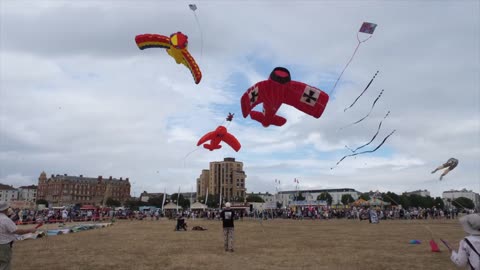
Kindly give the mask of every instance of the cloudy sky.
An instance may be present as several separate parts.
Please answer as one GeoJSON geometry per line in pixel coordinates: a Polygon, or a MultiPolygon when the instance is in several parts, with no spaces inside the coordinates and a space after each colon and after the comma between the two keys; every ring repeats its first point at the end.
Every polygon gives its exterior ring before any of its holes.
{"type": "Polygon", "coordinates": [[[465,188],[480,192],[480,3],[476,1],[197,1],[197,22],[188,2],[178,1],[41,1],[0,1],[0,182],[16,186],[36,183],[40,173],[97,176],[129,177],[133,184],[132,196],[144,190],[175,192],[180,185],[182,191],[193,191],[197,178],[210,162],[233,156],[244,163],[248,191],[262,192],[275,190],[275,179],[280,179],[282,191],[294,189],[294,177],[300,180],[300,188],[353,188],[360,191],[374,190],[399,192],[427,189],[437,197],[445,190],[465,188]],[[357,45],[356,35],[363,21],[378,23],[374,36],[362,45],[331,96],[324,114],[318,120],[286,105],[277,112],[289,121],[282,127],[271,126],[265,129],[260,123],[241,116],[240,97],[252,85],[267,78],[273,67],[282,66],[290,70],[293,79],[318,87],[328,93],[357,45]],[[134,41],[136,35],[147,33],[167,35],[179,31],[189,35],[189,49],[202,70],[202,83],[195,85],[188,69],[178,64],[162,49],[139,50],[134,41]],[[195,145],[199,138],[222,123],[229,111],[236,115],[228,129],[243,145],[238,153],[227,146],[212,152],[195,145]],[[377,152],[346,159],[335,168],[331,169],[341,157],[350,153],[344,146],[357,147],[371,140],[386,112],[390,111],[375,141],[363,149],[372,150],[389,132],[396,131],[377,152]],[[459,159],[459,166],[442,181],[430,172],[451,157],[459,159]],[[373,101],[384,88],[383,94],[369,117],[361,123],[339,130],[367,114],[373,101]],[[380,71],[371,86],[350,110],[343,112],[363,90],[377,70],[380,71]]]}

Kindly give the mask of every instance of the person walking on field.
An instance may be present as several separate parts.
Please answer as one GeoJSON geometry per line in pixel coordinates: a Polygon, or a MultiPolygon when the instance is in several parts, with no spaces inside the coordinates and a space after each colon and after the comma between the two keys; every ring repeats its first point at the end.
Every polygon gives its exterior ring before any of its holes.
{"type": "Polygon", "coordinates": [[[0,202],[0,270],[11,270],[12,249],[13,243],[16,238],[17,233],[19,235],[36,232],[36,228],[26,229],[18,229],[14,222],[7,216],[7,212],[9,208],[8,203],[4,202],[0,202]]]}
{"type": "Polygon", "coordinates": [[[222,211],[220,215],[223,223],[224,243],[225,252],[226,251],[234,252],[234,246],[233,248],[234,240],[234,223],[235,213],[231,208],[230,209],[231,205],[229,202],[225,203],[225,207],[222,211]]]}

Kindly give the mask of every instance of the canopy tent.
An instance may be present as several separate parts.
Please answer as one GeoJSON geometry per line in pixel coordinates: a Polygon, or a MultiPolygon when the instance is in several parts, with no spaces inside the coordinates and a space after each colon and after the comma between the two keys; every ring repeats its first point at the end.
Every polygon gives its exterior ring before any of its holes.
{"type": "Polygon", "coordinates": [[[368,201],[369,205],[374,206],[387,206],[391,204],[389,202],[385,202],[377,198],[373,198],[368,201]]]}
{"type": "MultiPolygon", "coordinates": [[[[176,204],[172,202],[169,203],[165,205],[164,205],[163,209],[166,210],[176,210],[177,208],[177,204],[176,204]]],[[[183,208],[179,205],[178,204],[178,209],[180,210],[183,208]]]]}
{"type": "Polygon", "coordinates": [[[194,203],[189,207],[193,210],[206,209],[208,208],[208,206],[199,202],[196,202],[194,203]]]}
{"type": "Polygon", "coordinates": [[[369,202],[365,200],[360,198],[361,199],[359,199],[354,202],[353,201],[353,205],[358,206],[368,206],[369,204],[369,202]]]}

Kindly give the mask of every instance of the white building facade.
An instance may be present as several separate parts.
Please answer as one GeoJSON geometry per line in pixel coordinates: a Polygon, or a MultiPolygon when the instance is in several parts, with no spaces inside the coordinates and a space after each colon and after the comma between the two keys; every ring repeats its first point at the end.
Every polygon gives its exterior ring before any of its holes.
{"type": "Polygon", "coordinates": [[[444,201],[448,200],[452,201],[460,197],[464,197],[469,199],[473,201],[476,209],[480,208],[480,194],[476,193],[471,190],[466,190],[465,188],[461,190],[455,190],[445,191],[442,193],[442,197],[444,201]]]}
{"type": "Polygon", "coordinates": [[[16,189],[11,186],[0,184],[0,202],[8,202],[18,200],[18,190],[16,189]]]}
{"type": "Polygon", "coordinates": [[[348,188],[342,188],[338,189],[331,189],[309,190],[283,191],[278,192],[276,195],[276,201],[280,202],[284,206],[288,206],[292,204],[300,192],[304,198],[305,196],[305,201],[316,201],[317,197],[321,194],[325,192],[329,193],[332,198],[332,205],[342,204],[341,200],[342,196],[347,194],[352,196],[354,200],[358,199],[361,193],[354,189],[348,188]]]}
{"type": "Polygon", "coordinates": [[[29,185],[31,186],[22,186],[18,188],[18,200],[22,201],[35,202],[36,202],[37,192],[37,186],[33,185],[29,185]]]}

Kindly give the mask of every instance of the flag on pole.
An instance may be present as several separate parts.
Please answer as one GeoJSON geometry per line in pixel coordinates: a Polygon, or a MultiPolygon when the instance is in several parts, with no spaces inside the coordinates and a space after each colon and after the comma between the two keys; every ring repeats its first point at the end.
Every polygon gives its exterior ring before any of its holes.
{"type": "Polygon", "coordinates": [[[206,192],[205,205],[207,205],[208,199],[208,194],[209,196],[208,190],[208,186],[206,192]]]}
{"type": "Polygon", "coordinates": [[[162,209],[162,213],[164,213],[164,208],[166,197],[166,189],[165,187],[163,196],[162,209]]]}
{"type": "Polygon", "coordinates": [[[178,190],[177,197],[177,203],[176,210],[178,214],[178,209],[180,197],[180,185],[178,190]]]}

